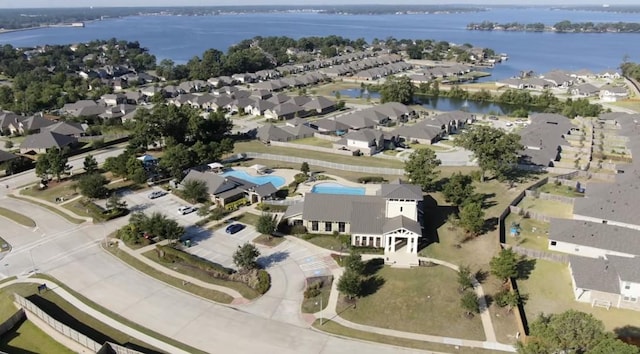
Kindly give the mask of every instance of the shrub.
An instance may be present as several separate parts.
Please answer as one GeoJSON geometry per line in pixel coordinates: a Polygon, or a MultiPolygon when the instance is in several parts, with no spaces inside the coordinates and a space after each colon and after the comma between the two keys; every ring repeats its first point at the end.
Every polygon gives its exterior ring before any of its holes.
{"type": "Polygon", "coordinates": [[[381,176],[366,176],[358,178],[358,183],[365,183],[363,184],[370,183],[383,183],[387,181],[386,179],[385,179],[381,176]]]}
{"type": "Polygon", "coordinates": [[[308,286],[304,293],[304,298],[307,299],[313,298],[321,294],[321,290],[323,286],[323,282],[321,281],[316,281],[318,282],[314,282],[308,286]]]}
{"type": "Polygon", "coordinates": [[[257,273],[257,285],[253,288],[261,294],[265,294],[270,288],[270,283],[271,281],[270,276],[268,272],[264,270],[258,270],[257,273]]]}
{"type": "Polygon", "coordinates": [[[187,265],[195,267],[206,272],[213,273],[212,276],[220,277],[226,279],[228,275],[231,275],[234,271],[219,264],[206,260],[200,258],[183,251],[167,245],[163,246],[158,245],[156,249],[160,258],[164,261],[170,263],[183,263],[187,265]]]}
{"type": "Polygon", "coordinates": [[[96,139],[92,141],[91,146],[91,147],[95,149],[99,149],[105,146],[105,142],[104,139],[100,138],[102,139],[96,139]]]}
{"type": "Polygon", "coordinates": [[[481,181],[482,177],[482,171],[473,171],[468,175],[470,175],[473,181],[481,181]]]}
{"type": "Polygon", "coordinates": [[[294,176],[294,182],[298,184],[302,183],[306,181],[307,181],[308,177],[307,175],[303,173],[299,173],[294,176]]]}

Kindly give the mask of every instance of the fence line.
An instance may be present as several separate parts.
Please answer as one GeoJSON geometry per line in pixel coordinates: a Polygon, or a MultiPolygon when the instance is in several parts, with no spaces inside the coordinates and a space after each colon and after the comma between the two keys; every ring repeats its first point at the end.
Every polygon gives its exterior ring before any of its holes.
{"type": "Polygon", "coordinates": [[[120,354],[142,354],[141,352],[108,342],[101,344],[57,320],[52,317],[30,301],[17,294],[14,294],[15,301],[20,305],[23,310],[26,310],[37,317],[53,329],[66,337],[90,350],[95,353],[99,353],[114,352],[120,354]],[[106,351],[105,347],[110,347],[111,351],[106,351]]]}
{"type": "Polygon", "coordinates": [[[246,152],[246,156],[249,158],[263,159],[284,162],[295,163],[299,164],[303,162],[306,162],[311,165],[327,168],[362,173],[394,175],[404,175],[404,169],[387,168],[355,165],[336,163],[320,160],[310,159],[298,157],[279,155],[264,153],[246,152]]]}
{"type": "Polygon", "coordinates": [[[0,336],[4,335],[6,333],[12,329],[15,325],[26,317],[23,309],[18,309],[11,317],[7,319],[4,323],[0,324],[0,336]]]}
{"type": "Polygon", "coordinates": [[[516,253],[532,258],[541,260],[545,260],[553,262],[567,264],[569,263],[569,259],[567,255],[551,253],[546,251],[527,248],[517,246],[513,246],[505,244],[502,244],[503,248],[510,248],[516,253]]]}

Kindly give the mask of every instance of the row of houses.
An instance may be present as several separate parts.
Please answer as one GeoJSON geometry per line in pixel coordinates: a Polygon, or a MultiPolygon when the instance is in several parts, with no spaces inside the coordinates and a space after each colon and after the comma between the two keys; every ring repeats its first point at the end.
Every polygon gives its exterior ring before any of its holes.
{"type": "Polygon", "coordinates": [[[415,74],[410,75],[409,77],[414,84],[417,84],[429,82],[435,79],[445,79],[456,78],[462,75],[464,75],[472,71],[474,69],[471,66],[462,64],[455,64],[448,66],[439,66],[428,68],[424,68],[416,71],[415,74]]]}
{"type": "MultiPolygon", "coordinates": [[[[547,247],[552,250],[569,254],[569,267],[571,275],[573,292],[576,300],[598,306],[625,308],[640,310],[640,226],[636,210],[640,196],[640,161],[634,158],[632,163],[617,166],[619,171],[613,183],[597,182],[589,181],[583,198],[575,198],[572,219],[551,219],[547,247]]],[[[600,116],[600,120],[609,121],[611,126],[617,127],[619,135],[629,137],[628,147],[634,156],[640,153],[640,142],[637,138],[640,134],[640,116],[623,113],[608,113],[600,116]]]]}
{"type": "Polygon", "coordinates": [[[368,57],[361,60],[349,62],[344,64],[335,65],[317,70],[323,74],[331,78],[345,76],[363,71],[369,69],[384,66],[402,61],[402,57],[395,54],[386,54],[374,57],[368,57]]]}

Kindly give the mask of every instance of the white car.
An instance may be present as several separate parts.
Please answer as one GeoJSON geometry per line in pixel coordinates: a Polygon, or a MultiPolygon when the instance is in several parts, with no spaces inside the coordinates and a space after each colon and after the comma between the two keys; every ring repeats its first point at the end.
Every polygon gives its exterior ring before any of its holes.
{"type": "Polygon", "coordinates": [[[189,214],[196,211],[197,209],[197,208],[190,206],[182,206],[178,208],[178,214],[183,215],[189,214]]]}

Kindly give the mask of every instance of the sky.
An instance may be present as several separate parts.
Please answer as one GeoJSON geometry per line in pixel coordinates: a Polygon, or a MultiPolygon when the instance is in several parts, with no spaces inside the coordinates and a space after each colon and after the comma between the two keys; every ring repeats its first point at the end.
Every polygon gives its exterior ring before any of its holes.
{"type": "MultiPolygon", "coordinates": [[[[244,5],[331,5],[358,4],[387,4],[391,5],[404,4],[417,4],[424,5],[447,4],[509,5],[514,4],[513,0],[444,0],[430,1],[408,0],[286,0],[273,0],[269,1],[251,0],[140,0],[24,0],[18,1],[0,0],[0,8],[54,7],[87,7],[91,6],[100,7],[135,6],[205,6],[244,5]]],[[[613,5],[639,5],[638,0],[566,0],[562,1],[546,0],[525,0],[514,2],[519,5],[535,4],[551,4],[556,6],[569,5],[598,5],[606,3],[613,5]]]]}

